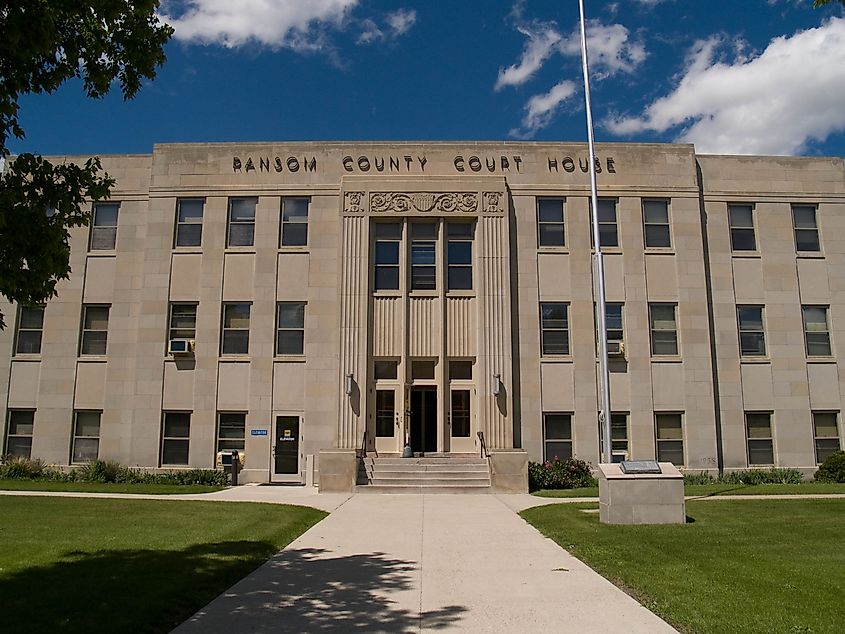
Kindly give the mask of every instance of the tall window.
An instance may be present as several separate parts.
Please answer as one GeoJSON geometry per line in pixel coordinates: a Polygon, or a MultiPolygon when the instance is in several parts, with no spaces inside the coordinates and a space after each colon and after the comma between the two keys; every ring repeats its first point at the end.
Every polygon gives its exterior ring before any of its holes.
{"type": "Polygon", "coordinates": [[[395,433],[395,389],[388,389],[386,390],[376,390],[375,412],[376,420],[376,437],[393,437],[395,433]]]}
{"type": "MultiPolygon", "coordinates": [[[[617,221],[617,201],[614,199],[598,199],[598,220],[600,245],[603,247],[615,247],[619,246],[617,221]]],[[[591,244],[593,234],[591,230],[591,244]]]]}
{"type": "Polygon", "coordinates": [[[177,216],[175,240],[175,246],[180,247],[192,247],[201,245],[202,237],[202,228],[204,205],[204,199],[181,199],[177,201],[177,216]]]}
{"type": "Polygon", "coordinates": [[[115,250],[119,207],[119,203],[98,203],[94,205],[92,224],[90,234],[90,244],[89,248],[91,251],[100,250],[115,250]]]}
{"type": "Polygon", "coordinates": [[[671,247],[671,239],[669,217],[669,210],[668,201],[662,200],[644,200],[642,203],[644,227],[644,243],[646,248],[666,248],[671,247]]]}
{"type": "Polygon", "coordinates": [[[187,465],[189,461],[190,428],[191,412],[165,412],[163,418],[163,427],[161,451],[161,465],[187,465]]]}
{"type": "Polygon", "coordinates": [[[399,223],[375,223],[374,227],[375,241],[374,247],[375,253],[375,263],[374,290],[399,290],[399,278],[400,244],[403,226],[399,223]]]}
{"type": "Polygon", "coordinates": [[[763,306],[738,306],[737,309],[740,346],[740,352],[741,356],[766,356],[766,351],[765,336],[763,314],[763,306]]]}
{"type": "Polygon", "coordinates": [[[451,436],[457,438],[469,438],[471,433],[471,419],[470,396],[470,390],[464,389],[451,389],[451,436]]]}
{"type": "Polygon", "coordinates": [[[447,248],[447,262],[448,266],[447,279],[447,290],[472,290],[472,255],[473,225],[468,223],[447,223],[447,230],[448,241],[447,248]]]}
{"type": "Polygon", "coordinates": [[[676,304],[649,304],[649,315],[651,338],[651,352],[652,356],[673,355],[678,355],[678,340],[676,320],[676,304]]]}
{"type": "MultiPolygon", "coordinates": [[[[611,413],[611,450],[613,462],[618,462],[628,458],[628,413],[611,413]]],[[[602,446],[603,446],[604,425],[600,425],[599,439],[602,446]]]]}
{"type": "Polygon", "coordinates": [[[246,355],[249,351],[249,334],[251,305],[247,303],[228,303],[223,305],[223,325],[221,335],[221,355],[246,355]]]}
{"type": "Polygon", "coordinates": [[[802,313],[806,352],[807,356],[819,356],[828,357],[832,354],[829,328],[828,321],[828,308],[825,306],[802,306],[802,313]]]}
{"type": "Polygon", "coordinates": [[[80,351],[80,355],[105,355],[107,350],[109,310],[111,308],[107,305],[83,305],[83,316],[80,351]]]}
{"type": "Polygon", "coordinates": [[[436,290],[436,255],[437,225],[433,223],[412,223],[410,227],[411,239],[411,290],[436,290]]]}
{"type": "Polygon", "coordinates": [[[560,198],[539,198],[537,202],[538,238],[538,242],[539,246],[565,246],[565,231],[564,216],[565,200],[560,198]]]}
{"type": "Polygon", "coordinates": [[[232,198],[229,202],[228,228],[227,247],[250,246],[254,245],[255,214],[257,202],[256,198],[232,198]]]}
{"type": "Polygon", "coordinates": [[[811,205],[792,205],[792,212],[796,250],[807,252],[820,252],[820,247],[819,232],[817,222],[817,210],[815,206],[811,205]]]}
{"type": "Polygon", "coordinates": [[[305,198],[282,198],[282,211],[281,234],[280,242],[281,246],[303,246],[308,244],[308,223],[309,199],[305,198]]]}
{"type": "Polygon", "coordinates": [[[277,322],[276,355],[302,355],[304,351],[304,324],[305,304],[300,302],[280,302],[277,306],[277,322]]]}
{"type": "Polygon", "coordinates": [[[752,205],[744,204],[729,204],[728,209],[731,243],[731,247],[733,251],[757,251],[752,205]]]}
{"type": "Polygon", "coordinates": [[[191,340],[196,338],[196,328],[197,304],[171,304],[170,311],[169,339],[186,339],[191,340]]]}
{"type": "Polygon", "coordinates": [[[543,413],[544,435],[544,460],[550,461],[558,458],[562,460],[566,460],[572,457],[573,453],[572,448],[572,435],[571,414],[567,413],[543,413]]]}
{"type": "Polygon", "coordinates": [[[655,413],[656,437],[657,460],[663,462],[670,462],[677,466],[684,466],[682,415],[678,413],[655,413]]]}
{"type": "Polygon", "coordinates": [[[568,308],[568,303],[540,303],[541,321],[541,355],[569,355],[568,308]]]}
{"type": "Polygon", "coordinates": [[[224,413],[218,413],[218,430],[217,451],[234,451],[232,450],[244,451],[245,447],[245,424],[246,414],[241,412],[239,413],[224,413]]]}
{"type": "Polygon", "coordinates": [[[72,449],[72,463],[79,463],[89,462],[98,459],[101,417],[101,411],[75,411],[74,416],[74,429],[72,449]]]}
{"type": "Polygon", "coordinates": [[[838,412],[813,412],[813,425],[815,449],[816,462],[820,464],[830,455],[840,450],[840,441],[838,429],[838,412]]]}
{"type": "Polygon", "coordinates": [[[758,413],[746,412],[747,448],[749,465],[774,465],[774,458],[771,422],[771,413],[758,413]]]}
{"type": "Polygon", "coordinates": [[[44,312],[44,306],[19,306],[15,350],[15,354],[40,354],[41,350],[44,312]]]}
{"type": "Polygon", "coordinates": [[[607,341],[624,341],[623,310],[623,304],[619,303],[605,303],[606,313],[607,341]]]}
{"type": "Polygon", "coordinates": [[[8,412],[8,429],[5,450],[5,454],[29,459],[31,455],[32,440],[34,425],[34,410],[22,410],[10,409],[8,412]]]}

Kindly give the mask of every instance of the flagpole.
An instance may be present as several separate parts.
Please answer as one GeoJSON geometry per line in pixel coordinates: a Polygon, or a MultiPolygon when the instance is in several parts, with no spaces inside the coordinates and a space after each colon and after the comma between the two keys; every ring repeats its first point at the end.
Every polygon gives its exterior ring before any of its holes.
{"type": "Polygon", "coordinates": [[[589,153],[592,212],[591,217],[594,251],[594,265],[595,279],[594,288],[598,334],[600,389],[600,412],[599,419],[602,426],[602,452],[605,464],[612,461],[610,391],[608,360],[604,267],[600,241],[598,214],[598,200],[596,174],[596,166],[588,66],[584,0],[579,0],[581,52],[589,153]]]}

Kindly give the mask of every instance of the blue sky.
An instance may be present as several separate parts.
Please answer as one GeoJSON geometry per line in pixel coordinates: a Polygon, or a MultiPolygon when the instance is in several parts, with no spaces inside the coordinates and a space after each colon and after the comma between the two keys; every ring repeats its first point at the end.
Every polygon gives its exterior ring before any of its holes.
{"type": "MultiPolygon", "coordinates": [[[[172,0],[163,2],[161,12],[177,31],[167,48],[168,62],[132,102],[124,102],[117,93],[97,102],[84,98],[79,82],[70,82],[54,94],[24,97],[20,114],[27,138],[9,143],[12,152],[32,151],[46,154],[147,153],[159,142],[325,140],[501,140],[582,141],[586,139],[577,33],[578,1],[560,1],[263,0],[172,0]]],[[[617,2],[586,0],[596,136],[598,141],[693,141],[700,152],[718,153],[845,155],[845,11],[840,4],[814,11],[811,0],[621,0],[617,2]]]]}

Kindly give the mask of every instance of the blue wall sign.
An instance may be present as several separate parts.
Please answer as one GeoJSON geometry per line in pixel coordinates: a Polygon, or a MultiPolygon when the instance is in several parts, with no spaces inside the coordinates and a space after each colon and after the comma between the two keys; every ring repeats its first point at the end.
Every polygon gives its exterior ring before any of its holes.
{"type": "Polygon", "coordinates": [[[251,433],[252,436],[267,436],[268,434],[268,430],[264,429],[252,429],[250,433],[251,433]]]}

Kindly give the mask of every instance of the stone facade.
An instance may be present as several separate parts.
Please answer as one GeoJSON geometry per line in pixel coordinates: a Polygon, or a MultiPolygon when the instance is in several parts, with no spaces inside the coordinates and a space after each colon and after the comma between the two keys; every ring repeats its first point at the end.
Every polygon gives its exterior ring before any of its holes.
{"type": "MultiPolygon", "coordinates": [[[[599,445],[587,147],[582,144],[496,143],[265,143],[156,145],[151,155],[101,157],[105,168],[118,181],[111,201],[119,204],[114,248],[94,241],[111,236],[109,220],[71,232],[73,274],[44,309],[40,329],[37,315],[3,304],[9,327],[0,334],[3,448],[65,466],[93,455],[148,468],[212,467],[219,449],[243,446],[247,460],[241,479],[306,481],[307,456],[360,449],[398,455],[406,443],[429,453],[479,453],[479,431],[491,453],[522,447],[532,461],[571,453],[597,464],[599,445]],[[191,354],[168,353],[174,311],[187,307],[191,354]],[[181,225],[201,224],[201,239],[176,240],[181,225]],[[200,217],[186,213],[178,223],[180,203],[202,200],[200,217]],[[106,350],[82,347],[107,332],[106,350]]],[[[843,359],[836,350],[845,337],[845,174],[842,159],[697,156],[691,145],[599,144],[599,197],[613,202],[599,213],[610,246],[604,246],[608,303],[620,306],[623,348],[611,360],[612,410],[618,414],[613,446],[620,457],[669,459],[693,470],[738,469],[768,464],[814,470],[818,455],[842,444],[843,359]]],[[[525,468],[504,457],[510,478],[525,468]]]]}

